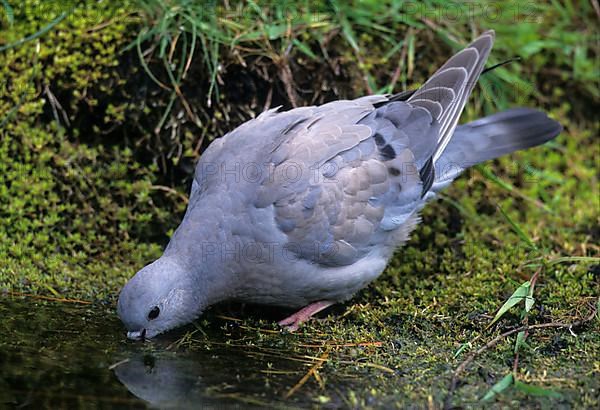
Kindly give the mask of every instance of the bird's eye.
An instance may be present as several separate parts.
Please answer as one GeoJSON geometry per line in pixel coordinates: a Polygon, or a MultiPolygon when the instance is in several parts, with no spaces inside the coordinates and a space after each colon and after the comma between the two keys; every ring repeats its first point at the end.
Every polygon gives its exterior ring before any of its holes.
{"type": "Polygon", "coordinates": [[[152,308],[148,314],[148,319],[151,320],[152,320],[158,317],[160,313],[160,310],[158,306],[156,306],[152,308]]]}

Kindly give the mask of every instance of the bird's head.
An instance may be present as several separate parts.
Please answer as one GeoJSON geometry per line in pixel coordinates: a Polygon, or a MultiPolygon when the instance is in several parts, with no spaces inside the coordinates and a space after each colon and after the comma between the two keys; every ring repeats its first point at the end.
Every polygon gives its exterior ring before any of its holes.
{"type": "Polygon", "coordinates": [[[125,285],[120,294],[117,308],[118,314],[128,331],[127,336],[131,339],[137,340],[151,338],[170,329],[189,323],[198,317],[204,307],[199,297],[199,293],[192,280],[193,275],[173,259],[162,257],[142,269],[125,285]]]}

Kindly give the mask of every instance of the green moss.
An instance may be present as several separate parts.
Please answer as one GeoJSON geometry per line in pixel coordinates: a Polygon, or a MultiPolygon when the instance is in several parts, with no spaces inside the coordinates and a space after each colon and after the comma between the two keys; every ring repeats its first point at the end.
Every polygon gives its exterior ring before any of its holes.
{"type": "MultiPolygon", "coordinates": [[[[122,121],[125,102],[117,101],[118,106],[106,104],[114,98],[115,89],[124,83],[118,72],[120,55],[116,51],[131,40],[132,19],[127,17],[129,3],[119,6],[102,3],[87,7],[78,7],[52,31],[40,38],[0,53],[0,111],[4,125],[0,131],[0,206],[2,213],[0,224],[0,288],[16,291],[51,293],[102,298],[113,294],[136,267],[158,255],[161,246],[142,240],[149,233],[146,227],[154,220],[160,220],[166,213],[152,204],[155,167],[141,165],[134,157],[132,150],[123,143],[105,144],[88,134],[90,119],[105,113],[99,122],[107,124],[122,121]]],[[[34,32],[70,5],[64,3],[31,1],[14,7],[15,23],[2,31],[9,43],[34,32]]]]}

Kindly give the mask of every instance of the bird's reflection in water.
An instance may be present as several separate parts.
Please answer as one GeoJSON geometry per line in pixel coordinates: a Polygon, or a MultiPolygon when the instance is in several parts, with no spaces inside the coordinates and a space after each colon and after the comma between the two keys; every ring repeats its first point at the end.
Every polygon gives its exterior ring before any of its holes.
{"type": "Polygon", "coordinates": [[[150,406],[163,409],[185,409],[198,408],[207,409],[238,408],[242,408],[239,403],[232,403],[230,399],[211,397],[207,394],[208,385],[205,376],[210,377],[209,370],[204,367],[202,362],[196,361],[188,357],[180,357],[165,355],[138,354],[127,359],[114,368],[114,372],[121,383],[135,396],[147,402],[150,406]]]}

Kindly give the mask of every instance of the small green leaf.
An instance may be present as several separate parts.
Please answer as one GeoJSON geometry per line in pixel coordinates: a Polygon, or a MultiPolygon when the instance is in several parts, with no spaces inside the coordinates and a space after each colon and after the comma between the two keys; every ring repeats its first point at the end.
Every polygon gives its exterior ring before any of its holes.
{"type": "Polygon", "coordinates": [[[469,347],[471,347],[471,343],[469,342],[465,342],[467,343],[463,343],[455,353],[454,356],[454,358],[457,358],[463,351],[469,347]]]}
{"type": "Polygon", "coordinates": [[[497,395],[505,390],[513,384],[513,375],[514,374],[510,373],[506,375],[489,390],[483,397],[480,401],[489,401],[497,395]]]}
{"type": "Polygon", "coordinates": [[[516,379],[514,384],[516,389],[520,391],[529,395],[549,397],[556,398],[562,398],[562,394],[558,392],[540,387],[524,383],[516,379]]]}
{"type": "Polygon", "coordinates": [[[527,281],[520,285],[511,296],[502,306],[498,311],[492,321],[488,326],[488,327],[494,324],[498,320],[511,308],[516,305],[527,297],[529,293],[530,287],[530,283],[531,282],[527,281]]]}
{"type": "Polygon", "coordinates": [[[517,335],[514,349],[514,353],[517,353],[519,349],[523,344],[525,337],[525,331],[520,331],[517,335]]]}

